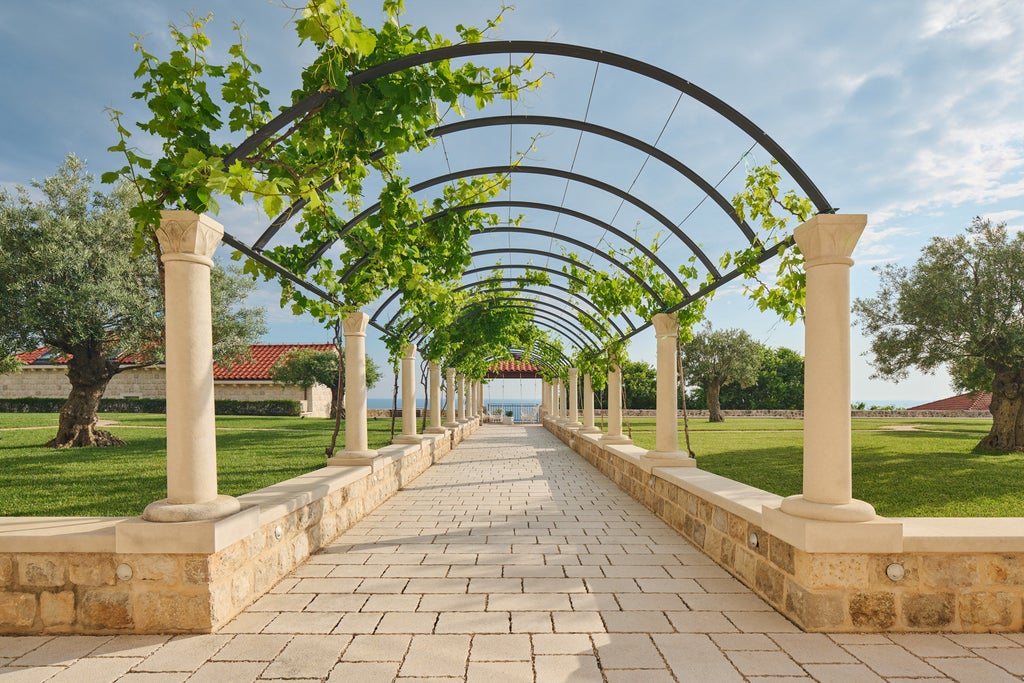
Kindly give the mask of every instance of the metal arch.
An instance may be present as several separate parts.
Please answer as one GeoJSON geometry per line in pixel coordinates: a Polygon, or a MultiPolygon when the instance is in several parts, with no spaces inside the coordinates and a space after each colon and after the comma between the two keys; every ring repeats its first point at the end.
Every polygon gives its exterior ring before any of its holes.
{"type": "MultiPolygon", "coordinates": [[[[540,231],[540,234],[575,245],[605,259],[627,274],[650,294],[661,307],[665,307],[665,302],[650,286],[646,281],[641,278],[631,269],[606,253],[593,246],[572,238],[547,232],[540,231]]],[[[509,249],[504,249],[475,251],[471,253],[471,257],[493,253],[503,253],[516,252],[533,253],[541,256],[555,258],[555,254],[538,250],[528,250],[521,248],[509,249]]],[[[341,284],[346,282],[372,257],[368,255],[355,262],[340,278],[341,284]]],[[[491,232],[509,232],[522,231],[523,229],[506,228],[502,226],[489,227],[486,231],[471,233],[475,235],[491,232]]],[[[584,265],[565,257],[560,259],[580,267],[584,265]]],[[[587,268],[588,272],[593,272],[593,268],[587,268]]]]}
{"type": "MultiPolygon", "coordinates": [[[[566,339],[568,343],[580,349],[587,348],[593,349],[592,345],[588,342],[577,337],[575,332],[570,328],[561,326],[557,320],[546,315],[539,315],[538,312],[532,309],[528,309],[531,314],[538,315],[534,322],[538,325],[546,328],[552,332],[566,339]]],[[[415,342],[418,346],[422,344],[429,344],[429,332],[424,332],[417,338],[415,342]]],[[[470,314],[469,309],[461,314],[456,323],[470,314]]]]}
{"type": "MultiPolygon", "coordinates": [[[[613,66],[655,80],[675,89],[714,111],[748,135],[778,161],[822,213],[831,213],[835,211],[810,178],[788,153],[764,131],[733,107],[704,89],[670,72],[633,58],[588,47],[543,41],[520,40],[516,41],[490,41],[449,46],[407,55],[373,67],[347,77],[348,88],[352,89],[380,77],[425,64],[457,58],[501,54],[539,54],[567,57],[613,66]]],[[[245,158],[283,127],[341,95],[343,90],[321,90],[310,94],[281,113],[244,141],[223,159],[225,168],[230,167],[234,162],[245,158]]]]}
{"type": "MultiPolygon", "coordinates": [[[[547,282],[543,287],[560,291],[588,305],[598,315],[607,320],[620,336],[624,334],[612,318],[601,312],[600,308],[589,299],[581,294],[571,292],[567,287],[547,282]]],[[[509,277],[491,278],[470,282],[454,289],[453,291],[462,291],[471,287],[483,284],[499,283],[513,283],[520,282],[519,278],[509,277]]],[[[528,286],[521,288],[502,288],[495,291],[522,291],[558,299],[568,304],[569,302],[565,300],[538,288],[528,286]]],[[[631,330],[636,328],[631,325],[631,330]]]]}
{"type": "MultiPolygon", "coordinates": [[[[566,273],[549,267],[530,264],[503,264],[499,266],[488,266],[475,268],[464,271],[463,277],[478,273],[492,271],[498,268],[505,270],[517,269],[542,271],[565,278],[567,280],[574,281],[584,285],[583,281],[569,273],[566,273]]],[[[621,316],[631,330],[636,330],[637,326],[624,311],[621,316]]],[[[555,287],[550,282],[547,286],[555,287]]]]}
{"type": "MultiPolygon", "coordinates": [[[[481,209],[520,208],[541,210],[573,217],[596,226],[613,234],[632,246],[658,266],[669,279],[688,296],[687,288],[672,269],[659,258],[655,252],[627,233],[591,215],[571,209],[541,202],[513,200],[495,200],[493,201],[472,203],[449,208],[424,218],[424,223],[436,220],[450,212],[463,212],[481,209]]],[[[308,263],[310,265],[318,259],[336,242],[362,220],[355,222],[354,218],[340,229],[337,237],[325,243],[313,254],[308,263]]],[[[537,232],[530,229],[517,226],[519,232],[537,232]]],[[[380,207],[378,203],[369,209],[371,213],[380,207]]],[[[545,236],[552,235],[552,232],[544,232],[545,236]]],[[[622,267],[616,260],[615,265],[622,267]]]]}
{"type": "MultiPolygon", "coordinates": [[[[664,215],[645,202],[614,186],[590,177],[564,170],[545,167],[516,165],[508,165],[487,166],[461,170],[441,175],[410,186],[410,192],[416,192],[457,179],[485,175],[522,173],[555,177],[592,186],[630,203],[659,223],[683,242],[715,278],[721,275],[714,263],[692,239],[664,215]]],[[[353,227],[380,209],[380,203],[376,202],[352,218],[340,228],[336,237],[320,246],[311,257],[309,266],[353,227]]],[[[582,218],[605,228],[605,224],[597,223],[596,219],[582,218]]],[[[438,217],[445,212],[441,212],[426,219],[438,217]]],[[[450,207],[450,211],[461,207],[450,207]]],[[[671,270],[667,270],[670,275],[674,275],[671,270]]]]}
{"type": "MultiPolygon", "coordinates": [[[[517,301],[472,302],[466,306],[457,321],[465,317],[470,309],[478,308],[486,303],[490,303],[498,307],[514,309],[529,313],[534,316],[538,316],[540,321],[545,323],[549,328],[557,332],[579,348],[586,347],[596,352],[600,350],[597,340],[591,337],[578,323],[574,318],[562,318],[554,317],[550,311],[558,312],[557,308],[544,302],[525,300],[517,301]],[[526,305],[528,302],[544,308],[539,309],[526,305]]],[[[411,338],[418,335],[419,344],[430,332],[422,332],[422,325],[407,336],[411,338]]]]}
{"type": "MultiPolygon", "coordinates": [[[[527,294],[538,296],[543,296],[554,300],[573,309],[585,317],[597,326],[608,332],[607,326],[602,324],[591,314],[579,306],[563,298],[551,293],[528,287],[522,289],[514,287],[501,287],[499,288],[489,289],[480,293],[496,292],[513,293],[520,292],[527,294]]],[[[589,300],[582,299],[592,307],[621,337],[624,333],[612,320],[601,314],[599,309],[589,300]]],[[[471,283],[455,289],[454,291],[459,291],[474,286],[479,283],[471,283]]]]}
{"type": "MultiPolygon", "coordinates": [[[[504,125],[532,125],[558,127],[585,132],[619,142],[645,153],[665,164],[688,179],[717,204],[732,220],[751,244],[756,240],[756,236],[745,220],[741,219],[730,202],[718,192],[717,188],[679,160],[656,147],[619,131],[584,121],[562,117],[523,115],[501,115],[463,120],[433,128],[428,133],[431,137],[440,138],[448,134],[481,128],[504,125]]],[[[262,249],[279,230],[308,203],[307,199],[299,198],[274,219],[253,245],[256,249],[262,249]]],[[[322,192],[334,185],[334,178],[329,178],[317,188],[322,192]]],[[[384,156],[381,149],[369,155],[368,161],[374,161],[384,156]]],[[[324,252],[319,249],[314,260],[324,252]]]]}

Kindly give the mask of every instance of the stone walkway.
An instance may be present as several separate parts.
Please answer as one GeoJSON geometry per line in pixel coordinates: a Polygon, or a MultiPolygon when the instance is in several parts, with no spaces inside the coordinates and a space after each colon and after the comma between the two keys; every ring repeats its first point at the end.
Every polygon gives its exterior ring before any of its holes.
{"type": "Polygon", "coordinates": [[[876,681],[996,683],[1021,680],[1024,670],[1024,635],[826,635],[801,632],[540,427],[485,425],[470,439],[303,566],[217,634],[198,636],[115,636],[0,637],[0,682],[167,683],[183,681],[225,683],[277,680],[364,683],[400,681],[482,681],[488,683],[603,681],[610,683],[817,681],[823,683],[869,683],[876,681]]]}

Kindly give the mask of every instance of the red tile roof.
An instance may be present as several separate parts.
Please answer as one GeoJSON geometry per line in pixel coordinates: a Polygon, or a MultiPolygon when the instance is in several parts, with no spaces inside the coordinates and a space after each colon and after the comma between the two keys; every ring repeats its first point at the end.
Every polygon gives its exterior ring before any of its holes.
{"type": "Polygon", "coordinates": [[[991,392],[973,392],[939,400],[909,408],[908,410],[924,410],[957,411],[973,410],[980,411],[989,410],[992,396],[991,392]]]}
{"type": "MultiPolygon", "coordinates": [[[[269,369],[279,358],[287,352],[294,349],[311,349],[323,351],[330,351],[335,349],[334,344],[278,344],[274,345],[260,344],[250,345],[251,361],[237,364],[229,368],[223,368],[214,363],[214,380],[270,380],[269,369]]],[[[66,357],[40,360],[50,348],[42,347],[33,351],[17,353],[16,357],[26,363],[31,364],[47,365],[66,362],[66,357]]]]}
{"type": "Polygon", "coordinates": [[[269,370],[276,360],[287,352],[296,349],[311,349],[321,351],[330,351],[335,349],[334,344],[282,344],[272,345],[259,344],[250,346],[252,361],[237,364],[229,368],[224,368],[214,365],[214,380],[270,380],[269,370]]]}
{"type": "Polygon", "coordinates": [[[487,373],[487,377],[493,378],[508,377],[518,377],[523,376],[532,377],[537,376],[539,369],[537,366],[527,361],[517,360],[511,360],[509,361],[502,361],[490,366],[487,373]]]}

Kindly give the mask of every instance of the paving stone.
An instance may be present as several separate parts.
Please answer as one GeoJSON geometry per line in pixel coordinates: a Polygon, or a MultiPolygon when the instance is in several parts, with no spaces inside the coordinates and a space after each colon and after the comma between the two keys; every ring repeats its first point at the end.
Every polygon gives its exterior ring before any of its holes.
{"type": "MultiPolygon", "coordinates": [[[[184,672],[129,672],[117,680],[117,683],[183,683],[192,674],[184,672]]],[[[301,683],[293,680],[288,683],[301,683]]]]}
{"type": "Polygon", "coordinates": [[[466,672],[471,640],[469,636],[457,635],[418,635],[413,637],[412,643],[399,671],[402,676],[463,676],[466,672]]]}
{"type": "Polygon", "coordinates": [[[385,613],[376,628],[375,633],[432,633],[438,618],[438,612],[419,612],[413,613],[401,612],[385,613]]]}
{"type": "Polygon", "coordinates": [[[332,631],[332,633],[339,634],[364,634],[373,633],[383,617],[383,613],[377,612],[365,612],[361,613],[352,613],[343,615],[338,623],[332,631]]]}
{"type": "Polygon", "coordinates": [[[720,612],[678,612],[668,611],[666,616],[677,631],[683,633],[710,633],[733,632],[739,631],[736,626],[720,612]]]}
{"type": "Polygon", "coordinates": [[[0,668],[0,679],[5,683],[40,683],[63,671],[64,667],[39,666],[41,667],[23,668],[0,668]]]}
{"type": "Polygon", "coordinates": [[[341,657],[341,661],[402,661],[413,637],[409,635],[357,635],[352,640],[341,657]]]}
{"type": "Polygon", "coordinates": [[[512,633],[551,633],[553,629],[551,614],[543,612],[510,612],[511,620],[511,629],[512,633]]]}
{"type": "Polygon", "coordinates": [[[863,664],[805,664],[804,668],[815,680],[821,683],[885,683],[885,681],[863,664]]]}
{"type": "Polygon", "coordinates": [[[927,660],[929,664],[943,674],[960,683],[1011,683],[1015,681],[1020,682],[1020,678],[984,659],[975,657],[973,658],[935,658],[927,660]]]}
{"type": "Polygon", "coordinates": [[[771,639],[784,651],[797,662],[802,664],[817,663],[852,663],[856,660],[845,650],[838,646],[827,636],[823,634],[806,633],[792,634],[770,634],[771,639]]]}
{"type": "Polygon", "coordinates": [[[599,612],[577,611],[579,612],[552,612],[552,618],[554,625],[555,633],[603,633],[607,630],[599,612]]]}
{"type": "Polygon", "coordinates": [[[602,669],[664,669],[666,665],[657,649],[654,645],[649,635],[617,634],[596,634],[592,637],[602,669]]]}
{"type": "Polygon", "coordinates": [[[657,670],[645,669],[647,670],[608,670],[604,671],[608,683],[637,683],[642,681],[644,683],[676,683],[676,680],[669,671],[665,669],[657,670]]]}
{"type": "Polygon", "coordinates": [[[600,612],[609,633],[610,632],[657,633],[673,632],[674,628],[662,612],[619,611],[621,612],[600,612]]]}
{"type": "Polygon", "coordinates": [[[269,661],[282,651],[291,639],[290,635],[256,634],[236,635],[210,659],[217,660],[244,661],[269,661]]]}
{"type": "Polygon", "coordinates": [[[600,683],[604,680],[598,668],[597,660],[594,656],[582,655],[540,655],[535,658],[534,666],[537,680],[546,683],[600,683]]]}
{"type": "Polygon", "coordinates": [[[85,636],[75,635],[49,639],[44,642],[32,641],[37,647],[26,652],[11,663],[13,667],[44,667],[54,665],[67,665],[97,649],[110,640],[112,636],[85,636]]]}
{"type": "Polygon", "coordinates": [[[390,683],[394,681],[399,667],[399,662],[382,662],[378,663],[362,662],[341,662],[336,665],[328,679],[328,683],[390,683]]]}
{"type": "Polygon", "coordinates": [[[487,607],[487,596],[472,594],[428,594],[422,596],[417,610],[422,611],[447,612],[478,611],[484,611],[487,607]]]}
{"type": "Polygon", "coordinates": [[[779,646],[772,640],[763,634],[734,633],[736,634],[717,634],[710,636],[718,647],[725,651],[734,650],[746,651],[755,650],[765,651],[772,650],[778,650],[779,646]]]}
{"type": "Polygon", "coordinates": [[[366,612],[409,612],[416,611],[422,596],[418,594],[384,594],[382,595],[370,595],[361,607],[361,611],[366,612]]]}
{"type": "Polygon", "coordinates": [[[338,661],[342,651],[351,643],[352,637],[344,635],[299,635],[294,637],[284,649],[263,672],[263,678],[305,678],[322,679],[326,677],[338,661]]]}
{"type": "Polygon", "coordinates": [[[711,681],[718,683],[743,683],[743,677],[708,636],[693,634],[658,634],[651,637],[673,672],[680,680],[711,681]]]}
{"type": "Polygon", "coordinates": [[[341,614],[328,612],[306,612],[302,613],[286,612],[280,614],[263,629],[263,633],[290,633],[294,634],[331,633],[340,621],[341,614]]]}
{"type": "Polygon", "coordinates": [[[687,608],[683,601],[678,595],[666,594],[639,594],[625,593],[614,595],[621,609],[625,611],[685,611],[687,608]]]}
{"type": "Polygon", "coordinates": [[[510,614],[506,612],[456,612],[454,613],[440,613],[434,633],[510,633],[510,614]]]}
{"type": "MultiPolygon", "coordinates": [[[[92,657],[94,658],[81,659],[48,680],[54,683],[81,683],[85,680],[89,683],[112,683],[120,678],[134,666],[141,661],[138,657],[133,658],[121,657],[92,657]]],[[[7,680],[1,674],[0,679],[7,680]]]]}
{"type": "Polygon", "coordinates": [[[219,633],[223,634],[246,633],[259,633],[276,617],[276,613],[272,612],[243,612],[230,621],[230,622],[220,629],[219,633]]]}
{"type": "Polygon", "coordinates": [[[530,637],[525,634],[514,634],[512,635],[477,635],[473,637],[470,657],[470,661],[531,661],[531,646],[530,637]]]}
{"type": "Polygon", "coordinates": [[[746,676],[804,676],[804,670],[785,653],[777,651],[731,651],[726,654],[737,669],[746,676]]]}
{"type": "Polygon", "coordinates": [[[493,594],[488,596],[487,605],[487,611],[568,611],[575,608],[571,602],[569,594],[493,594]]]}
{"type": "Polygon", "coordinates": [[[261,673],[267,666],[266,662],[208,662],[201,667],[188,679],[188,683],[223,683],[227,681],[234,683],[253,683],[259,678],[261,673]]]}
{"type": "Polygon", "coordinates": [[[0,636],[0,657],[11,658],[20,657],[52,640],[53,636],[0,636]]]}
{"type": "Polygon", "coordinates": [[[171,635],[122,635],[113,637],[90,653],[90,657],[108,656],[117,657],[147,657],[170,639],[171,635]]]}
{"type": "Polygon", "coordinates": [[[528,662],[470,662],[468,667],[466,683],[494,683],[499,681],[503,683],[534,683],[534,672],[532,663],[528,662]]]}

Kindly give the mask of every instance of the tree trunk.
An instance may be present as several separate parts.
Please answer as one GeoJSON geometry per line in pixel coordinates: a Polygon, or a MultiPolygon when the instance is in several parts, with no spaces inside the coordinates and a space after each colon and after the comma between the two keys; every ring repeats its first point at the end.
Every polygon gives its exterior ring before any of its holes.
{"type": "MultiPolygon", "coordinates": [[[[391,440],[393,441],[395,437],[397,407],[397,403],[399,391],[399,374],[396,368],[394,375],[393,400],[391,412],[391,426],[390,424],[391,440]]],[[[403,411],[409,409],[405,406],[403,406],[403,411]]],[[[415,410],[415,406],[413,406],[413,410],[415,410]]]]}
{"type": "Polygon", "coordinates": [[[993,418],[993,423],[989,434],[978,444],[979,448],[1007,451],[1024,451],[1024,371],[1011,371],[996,372],[992,387],[992,400],[990,408],[993,418]]]}
{"type": "Polygon", "coordinates": [[[683,361],[683,349],[681,337],[680,337],[677,348],[677,352],[676,356],[681,404],[683,415],[684,432],[686,448],[688,455],[695,459],[696,455],[691,446],[691,443],[688,418],[688,411],[686,399],[686,382],[683,361]]]}
{"type": "Polygon", "coordinates": [[[329,458],[334,456],[343,419],[345,415],[344,403],[345,381],[344,347],[340,321],[335,324],[335,337],[334,342],[338,357],[338,373],[335,387],[332,391],[332,399],[331,416],[335,422],[329,445],[325,449],[325,455],[329,458]]]}
{"type": "Polygon", "coordinates": [[[60,412],[58,434],[46,444],[47,447],[58,448],[108,446],[124,446],[125,442],[109,432],[96,428],[99,403],[110,380],[118,371],[118,367],[107,359],[102,347],[76,347],[68,363],[68,378],[72,386],[70,394],[60,412]]]}
{"type": "Polygon", "coordinates": [[[706,397],[709,414],[709,422],[724,422],[725,419],[721,412],[720,405],[720,397],[721,385],[713,382],[706,387],[706,397]]]}

